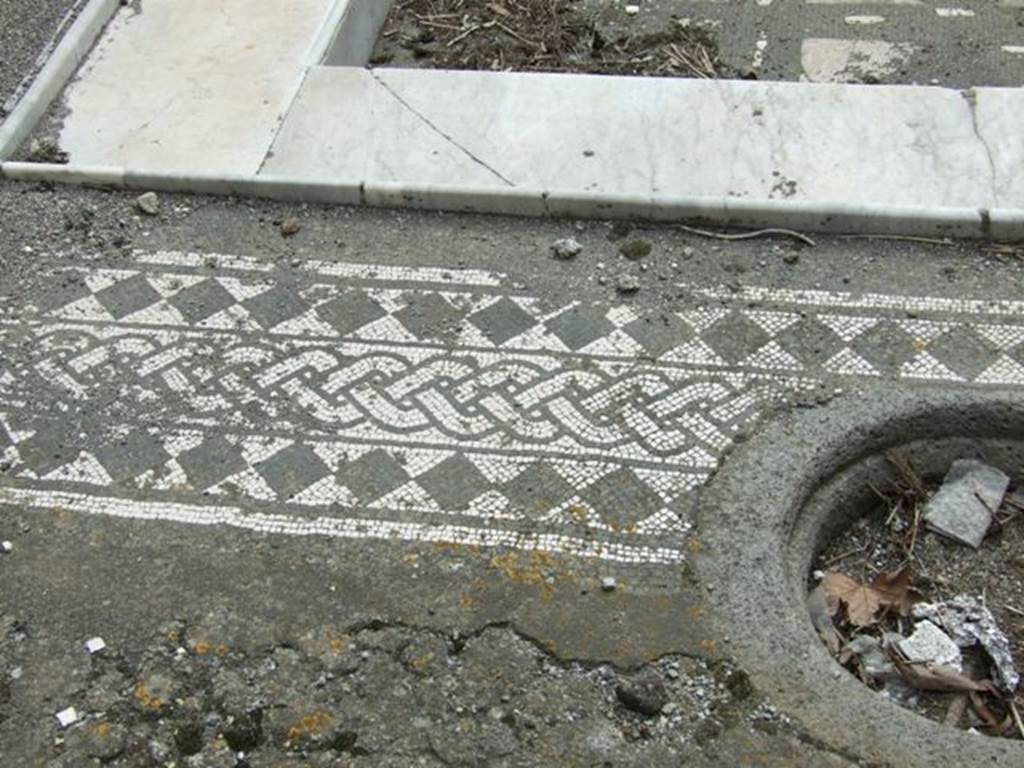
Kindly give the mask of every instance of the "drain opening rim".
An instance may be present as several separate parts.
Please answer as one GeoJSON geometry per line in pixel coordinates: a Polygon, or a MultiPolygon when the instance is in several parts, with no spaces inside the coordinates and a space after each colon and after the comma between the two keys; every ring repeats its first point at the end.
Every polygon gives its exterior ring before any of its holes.
{"type": "Polygon", "coordinates": [[[791,411],[765,424],[754,437],[731,453],[702,496],[697,519],[703,547],[695,565],[703,583],[713,587],[710,597],[718,637],[730,639],[722,647],[740,663],[771,701],[824,743],[841,753],[898,766],[928,766],[956,760],[972,764],[1024,761],[1024,743],[949,729],[888,701],[839,667],[814,633],[805,605],[806,573],[821,541],[847,514],[836,505],[868,473],[886,472],[883,454],[889,447],[907,447],[933,474],[947,457],[974,452],[998,463],[1017,462],[1010,473],[1019,477],[1024,463],[1024,399],[1019,391],[1003,389],[971,390],[934,387],[915,389],[875,386],[816,409],[791,411]]]}

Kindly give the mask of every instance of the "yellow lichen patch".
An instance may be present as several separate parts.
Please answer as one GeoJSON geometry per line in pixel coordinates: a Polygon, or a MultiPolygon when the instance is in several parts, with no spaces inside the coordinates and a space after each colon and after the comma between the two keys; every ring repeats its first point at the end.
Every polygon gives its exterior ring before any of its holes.
{"type": "Polygon", "coordinates": [[[329,729],[333,724],[333,719],[329,713],[322,711],[317,711],[304,716],[289,728],[288,735],[288,742],[293,743],[303,739],[314,738],[329,729]]]}
{"type": "Polygon", "coordinates": [[[419,555],[416,553],[411,553],[406,555],[402,558],[405,563],[409,565],[415,565],[418,563],[419,555]]]}
{"type": "Polygon", "coordinates": [[[136,685],[133,695],[138,705],[144,710],[155,712],[161,711],[166,703],[159,697],[151,694],[144,683],[141,682],[136,685]]]}
{"type": "Polygon", "coordinates": [[[582,523],[586,521],[589,513],[587,507],[581,504],[573,504],[568,509],[569,514],[575,522],[582,523]]]}
{"type": "Polygon", "coordinates": [[[688,613],[691,618],[698,621],[702,619],[706,614],[706,610],[704,606],[696,605],[692,606],[688,609],[688,613]]]}
{"type": "Polygon", "coordinates": [[[550,598],[554,590],[548,580],[549,576],[553,576],[553,558],[549,553],[534,551],[527,555],[516,552],[492,557],[490,563],[492,567],[502,572],[506,578],[517,583],[540,587],[543,591],[545,598],[550,598]]]}
{"type": "Polygon", "coordinates": [[[476,608],[478,604],[478,600],[475,596],[468,594],[464,594],[460,597],[459,602],[460,608],[464,610],[472,610],[476,608]]]}
{"type": "Polygon", "coordinates": [[[105,721],[99,721],[93,728],[95,735],[100,738],[107,738],[111,731],[111,727],[109,723],[105,721]]]}
{"type": "Polygon", "coordinates": [[[709,653],[714,653],[717,649],[717,641],[713,639],[705,639],[701,641],[700,646],[703,650],[709,653]]]}
{"type": "Polygon", "coordinates": [[[211,652],[211,645],[205,641],[197,641],[191,644],[194,653],[201,656],[206,655],[211,652]]]}
{"type": "Polygon", "coordinates": [[[328,638],[328,642],[331,650],[334,654],[339,655],[344,652],[348,643],[348,638],[343,636],[338,636],[330,635],[328,638]]]}
{"type": "Polygon", "coordinates": [[[215,652],[219,657],[223,657],[227,656],[230,651],[230,649],[228,645],[221,643],[216,646],[215,652]]]}
{"type": "Polygon", "coordinates": [[[701,553],[703,546],[699,539],[695,538],[691,538],[688,542],[688,547],[691,553],[696,554],[701,553]]]}
{"type": "Polygon", "coordinates": [[[167,633],[166,638],[168,642],[175,644],[179,643],[181,639],[180,633],[176,630],[172,630],[167,633]]]}
{"type": "Polygon", "coordinates": [[[423,672],[428,668],[435,658],[435,654],[431,652],[428,652],[412,660],[412,666],[418,671],[423,672]]]}

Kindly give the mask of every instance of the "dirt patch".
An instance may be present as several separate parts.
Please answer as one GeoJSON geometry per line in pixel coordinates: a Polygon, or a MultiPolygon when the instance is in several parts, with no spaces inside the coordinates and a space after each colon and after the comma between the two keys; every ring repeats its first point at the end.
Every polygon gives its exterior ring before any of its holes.
{"type": "Polygon", "coordinates": [[[978,550],[931,531],[923,520],[925,506],[939,488],[942,479],[918,478],[906,456],[889,454],[900,478],[891,487],[874,489],[880,502],[877,508],[831,541],[816,561],[810,584],[812,618],[825,639],[820,615],[814,607],[815,591],[830,595],[849,586],[850,601],[830,602],[826,609],[840,637],[833,637],[832,650],[843,664],[881,694],[940,723],[1002,737],[1024,740],[1024,685],[1012,692],[995,690],[966,690],[973,683],[984,685],[994,677],[991,657],[978,645],[962,648],[962,682],[952,678],[939,686],[950,690],[922,690],[929,685],[915,675],[925,667],[900,668],[900,661],[880,674],[878,668],[895,660],[894,643],[911,635],[920,624],[921,605],[954,601],[960,596],[971,596],[987,609],[1006,638],[1018,671],[1024,656],[1024,497],[1012,483],[978,550]],[[859,652],[872,644],[873,660],[859,652]]]}
{"type": "Polygon", "coordinates": [[[552,72],[709,78],[731,76],[719,58],[717,41],[711,29],[686,19],[673,19],[661,30],[632,31],[610,17],[626,18],[623,6],[615,5],[593,10],[582,0],[398,0],[387,19],[372,60],[374,65],[470,70],[552,72]]]}

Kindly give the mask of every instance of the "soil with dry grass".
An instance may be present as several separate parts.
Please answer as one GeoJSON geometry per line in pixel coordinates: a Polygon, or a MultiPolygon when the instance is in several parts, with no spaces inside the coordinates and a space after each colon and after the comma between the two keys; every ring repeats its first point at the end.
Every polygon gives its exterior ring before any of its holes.
{"type": "Polygon", "coordinates": [[[715,36],[709,29],[680,18],[672,21],[664,30],[631,32],[605,22],[607,13],[624,13],[620,7],[599,12],[589,11],[580,0],[398,0],[387,19],[373,56],[374,65],[470,70],[548,72],[711,78],[731,76],[720,60],[715,36]]]}
{"type": "MultiPolygon", "coordinates": [[[[941,483],[921,480],[904,456],[889,454],[900,479],[891,488],[875,489],[880,501],[878,507],[832,541],[816,560],[814,570],[828,574],[841,573],[864,585],[907,569],[913,586],[914,600],[939,603],[964,594],[980,597],[1010,642],[1010,649],[1019,673],[1024,661],[1024,488],[1012,484],[979,550],[952,541],[928,530],[922,518],[924,505],[941,483]]],[[[1024,683],[1013,696],[918,690],[910,706],[921,714],[946,725],[977,730],[988,735],[1024,739],[1024,724],[1019,719],[1024,713],[1024,683]]],[[[835,625],[846,642],[854,635],[866,633],[880,638],[885,631],[909,635],[911,620],[891,610],[881,614],[876,625],[865,629],[854,626],[842,612],[835,617],[835,625]]],[[[964,674],[974,680],[987,678],[989,662],[981,648],[963,649],[964,674]]],[[[857,660],[841,657],[856,674],[857,660]]]]}

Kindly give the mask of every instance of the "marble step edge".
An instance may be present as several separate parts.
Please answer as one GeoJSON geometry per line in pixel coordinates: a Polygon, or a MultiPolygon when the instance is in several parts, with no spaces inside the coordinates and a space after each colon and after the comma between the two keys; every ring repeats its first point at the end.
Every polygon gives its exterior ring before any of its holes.
{"type": "Polygon", "coordinates": [[[247,196],[276,200],[538,217],[628,219],[746,228],[780,227],[807,232],[910,235],[1001,240],[1024,240],[1024,208],[923,207],[880,204],[852,204],[836,201],[745,200],[728,197],[678,197],[518,187],[510,189],[491,186],[418,184],[340,179],[328,181],[261,175],[238,175],[159,173],[121,167],[47,164],[10,161],[0,163],[0,178],[17,181],[56,183],[114,189],[247,196]]]}

